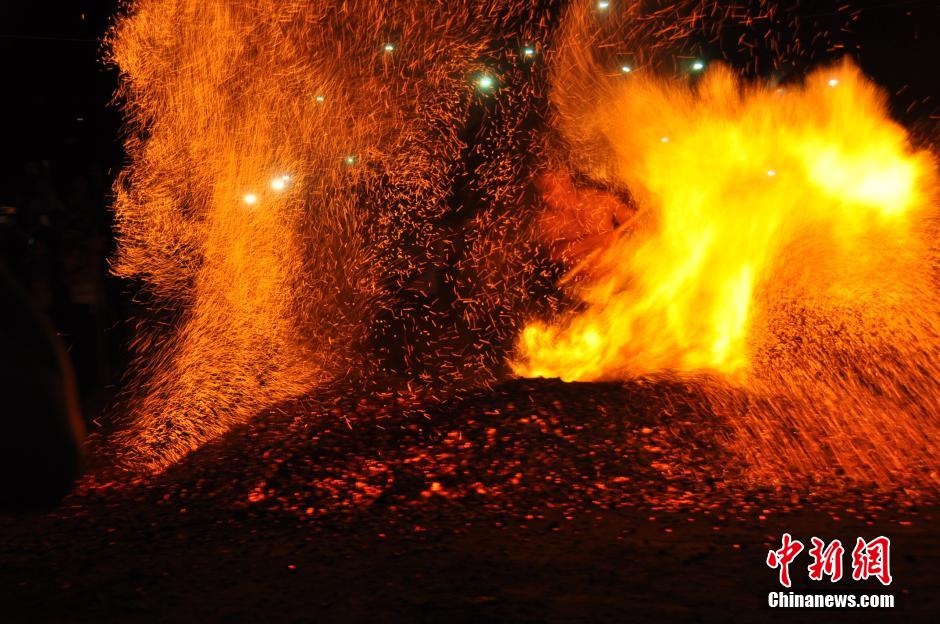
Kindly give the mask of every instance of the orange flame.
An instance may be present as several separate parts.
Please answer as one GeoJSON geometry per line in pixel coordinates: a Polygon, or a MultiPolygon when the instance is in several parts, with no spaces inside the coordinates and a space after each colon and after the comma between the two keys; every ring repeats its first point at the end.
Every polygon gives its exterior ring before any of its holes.
{"type": "Polygon", "coordinates": [[[742,85],[727,68],[712,66],[696,85],[660,79],[635,71],[591,89],[577,89],[579,73],[556,73],[555,95],[565,135],[588,176],[613,187],[627,187],[638,209],[626,218],[622,201],[604,208],[618,229],[603,237],[589,226],[579,242],[557,224],[592,214],[579,199],[555,192],[546,198],[556,211],[542,219],[545,238],[563,233],[581,257],[566,279],[579,305],[569,315],[527,325],[519,339],[515,373],[526,376],[556,376],[568,380],[614,379],[658,374],[703,375],[712,380],[701,384],[715,412],[727,417],[731,433],[728,443],[741,459],[745,477],[767,484],[793,483],[794,475],[817,480],[848,479],[884,487],[940,489],[935,459],[940,450],[935,433],[940,427],[940,318],[935,160],[929,152],[914,150],[904,129],[890,120],[884,96],[847,62],[812,74],[801,87],[742,85]]]}
{"type": "Polygon", "coordinates": [[[515,370],[519,375],[560,377],[566,380],[589,380],[639,375],[660,371],[710,371],[731,375],[747,372],[756,320],[765,311],[777,285],[801,279],[805,288],[829,302],[859,307],[876,291],[896,291],[907,282],[912,270],[898,259],[923,246],[914,225],[927,208],[934,175],[928,153],[911,151],[904,130],[888,120],[883,99],[855,68],[847,63],[811,75],[804,86],[784,89],[740,85],[724,67],[712,67],[696,88],[633,73],[566,130],[579,136],[594,135],[610,145],[610,159],[590,174],[594,177],[612,179],[628,187],[641,207],[638,214],[606,246],[593,250],[575,271],[583,280],[577,291],[583,307],[577,314],[554,323],[532,323],[523,331],[515,370]]]}

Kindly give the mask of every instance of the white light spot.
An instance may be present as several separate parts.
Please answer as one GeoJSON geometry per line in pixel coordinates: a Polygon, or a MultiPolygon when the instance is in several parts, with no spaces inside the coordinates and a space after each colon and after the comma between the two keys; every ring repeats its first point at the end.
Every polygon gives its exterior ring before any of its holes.
{"type": "Polygon", "coordinates": [[[600,0],[597,4],[598,9],[601,10],[605,10],[609,8],[610,2],[607,0],[600,0]]]}
{"type": "Polygon", "coordinates": [[[249,205],[253,205],[257,203],[258,199],[256,195],[252,193],[244,194],[243,200],[245,204],[249,205]]]}
{"type": "Polygon", "coordinates": [[[384,44],[383,48],[386,53],[394,52],[396,48],[395,44],[391,43],[388,43],[384,44]]]}
{"type": "Polygon", "coordinates": [[[489,90],[493,88],[495,84],[494,78],[490,75],[484,74],[479,77],[477,81],[478,87],[482,90],[489,90]]]}
{"type": "Polygon", "coordinates": [[[664,136],[659,140],[663,143],[667,143],[669,142],[669,138],[668,136],[664,136]]]}
{"type": "Polygon", "coordinates": [[[628,65],[623,65],[621,69],[623,73],[629,73],[632,71],[632,67],[631,67],[628,65]]]}
{"type": "Polygon", "coordinates": [[[535,49],[531,47],[525,47],[523,50],[523,55],[527,57],[533,57],[535,54],[535,49]]]}
{"type": "Polygon", "coordinates": [[[281,191],[285,189],[286,185],[286,180],[282,177],[276,178],[272,180],[270,185],[273,190],[277,191],[281,191]]]}
{"type": "Polygon", "coordinates": [[[777,172],[776,171],[771,169],[767,171],[767,175],[771,177],[776,176],[777,172]]]}
{"type": "Polygon", "coordinates": [[[693,71],[699,71],[703,70],[705,66],[704,62],[700,60],[697,60],[692,63],[691,67],[693,71]]]}
{"type": "Polygon", "coordinates": [[[345,163],[348,165],[354,165],[356,161],[356,157],[353,155],[349,155],[345,157],[345,163]]]}
{"type": "Polygon", "coordinates": [[[323,103],[325,100],[325,96],[323,95],[318,95],[315,97],[315,101],[318,103],[323,103]]]}
{"type": "Polygon", "coordinates": [[[837,86],[839,82],[837,79],[833,78],[834,79],[830,79],[828,82],[829,87],[835,87],[837,86]]]}

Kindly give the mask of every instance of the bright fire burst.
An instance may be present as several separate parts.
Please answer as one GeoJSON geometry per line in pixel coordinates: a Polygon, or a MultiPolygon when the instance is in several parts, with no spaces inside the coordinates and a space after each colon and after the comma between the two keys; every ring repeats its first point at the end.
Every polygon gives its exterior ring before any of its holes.
{"type": "Polygon", "coordinates": [[[552,97],[577,176],[622,192],[618,195],[576,190],[563,174],[542,185],[551,210],[541,219],[543,237],[570,268],[564,282],[573,302],[571,310],[545,321],[533,321],[520,331],[513,367],[518,375],[590,380],[677,376],[694,381],[730,427],[729,445],[741,459],[746,477],[764,485],[847,481],[935,492],[940,484],[936,463],[940,414],[940,300],[938,296],[937,175],[934,155],[914,148],[905,130],[889,118],[885,97],[849,62],[814,72],[798,85],[746,84],[716,62],[691,74],[669,77],[651,62],[644,71],[608,72],[580,45],[597,27],[583,16],[570,22],[553,75],[552,97]]]}
{"type": "Polygon", "coordinates": [[[687,372],[710,371],[731,375],[747,372],[760,321],[773,301],[790,296],[800,302],[803,289],[828,306],[864,309],[905,293],[913,276],[929,267],[920,221],[931,209],[930,195],[935,183],[931,156],[910,149],[905,131],[888,119],[882,96],[849,63],[811,75],[804,86],[780,90],[769,87],[741,85],[728,70],[714,66],[698,85],[637,75],[616,85],[588,112],[571,122],[568,132],[601,136],[610,149],[609,159],[588,175],[616,179],[628,188],[641,208],[606,245],[594,249],[572,273],[581,279],[576,291],[584,306],[576,315],[551,323],[533,323],[523,330],[517,374],[577,380],[619,378],[665,371],[687,372]]]}

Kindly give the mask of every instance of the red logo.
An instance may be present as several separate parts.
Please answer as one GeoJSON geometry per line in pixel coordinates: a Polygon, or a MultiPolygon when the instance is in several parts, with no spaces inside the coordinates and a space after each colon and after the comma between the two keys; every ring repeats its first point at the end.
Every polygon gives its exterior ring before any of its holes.
{"type": "MultiPolygon", "coordinates": [[[[890,585],[893,581],[890,571],[890,538],[880,536],[868,541],[859,536],[852,552],[852,580],[866,580],[873,577],[878,579],[883,585],[890,585]]],[[[810,580],[821,581],[828,576],[831,582],[836,583],[843,577],[843,557],[845,550],[840,540],[836,539],[828,544],[822,539],[814,536],[811,540],[812,546],[807,553],[813,558],[807,569],[810,580]]],[[[766,562],[769,568],[779,570],[779,583],[785,587],[791,587],[790,565],[804,549],[804,544],[798,540],[794,540],[789,533],[783,533],[781,540],[781,548],[768,551],[766,562]]]]}
{"type": "Polygon", "coordinates": [[[779,582],[785,587],[791,587],[791,582],[789,572],[789,565],[804,548],[804,546],[799,540],[793,541],[789,533],[784,533],[782,537],[782,546],[779,550],[773,551],[769,551],[767,557],[767,565],[772,568],[779,568],[779,582]]]}
{"type": "Polygon", "coordinates": [[[856,545],[852,552],[853,580],[864,580],[873,576],[886,586],[892,583],[890,571],[890,538],[880,536],[868,542],[858,536],[856,545]]]}
{"type": "Polygon", "coordinates": [[[842,558],[844,549],[839,539],[834,540],[826,547],[824,541],[815,536],[811,538],[813,546],[808,552],[814,561],[808,566],[809,578],[815,581],[821,581],[824,576],[829,576],[831,582],[838,582],[843,576],[842,558]]]}

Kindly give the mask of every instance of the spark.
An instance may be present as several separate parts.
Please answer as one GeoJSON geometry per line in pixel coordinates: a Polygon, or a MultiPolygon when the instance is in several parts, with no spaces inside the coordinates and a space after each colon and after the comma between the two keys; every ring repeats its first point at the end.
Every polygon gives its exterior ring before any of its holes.
{"type": "Polygon", "coordinates": [[[252,193],[248,193],[243,196],[243,202],[248,205],[253,205],[257,203],[258,199],[257,195],[252,193]]]}

